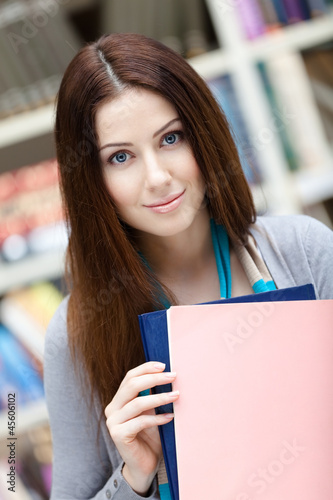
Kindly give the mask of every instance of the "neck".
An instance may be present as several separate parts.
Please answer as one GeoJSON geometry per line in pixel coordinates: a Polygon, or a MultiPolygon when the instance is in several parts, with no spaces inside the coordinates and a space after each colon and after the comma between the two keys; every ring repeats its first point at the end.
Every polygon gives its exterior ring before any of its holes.
{"type": "Polygon", "coordinates": [[[184,279],[197,273],[207,261],[214,257],[214,250],[212,242],[210,226],[210,217],[207,210],[202,210],[197,216],[192,225],[182,232],[172,236],[164,237],[149,234],[139,235],[139,245],[142,252],[148,261],[151,267],[160,280],[164,281],[184,279]]]}

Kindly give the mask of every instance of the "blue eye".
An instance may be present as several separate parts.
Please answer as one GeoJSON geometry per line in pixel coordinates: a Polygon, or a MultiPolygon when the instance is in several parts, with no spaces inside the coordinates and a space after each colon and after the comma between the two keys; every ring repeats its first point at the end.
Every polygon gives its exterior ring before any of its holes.
{"type": "Polygon", "coordinates": [[[179,132],[172,132],[174,133],[169,133],[166,135],[164,137],[162,144],[172,145],[176,143],[180,140],[180,137],[181,133],[179,132]]]}
{"type": "Polygon", "coordinates": [[[109,162],[109,163],[118,164],[122,164],[126,162],[128,160],[129,154],[124,152],[120,152],[110,157],[109,162]]]}

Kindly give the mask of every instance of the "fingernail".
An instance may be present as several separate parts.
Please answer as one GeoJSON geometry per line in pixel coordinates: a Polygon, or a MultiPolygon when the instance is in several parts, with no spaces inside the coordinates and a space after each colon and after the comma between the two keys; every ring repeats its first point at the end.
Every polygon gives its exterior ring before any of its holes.
{"type": "Polygon", "coordinates": [[[165,363],[158,362],[153,365],[155,369],[159,370],[164,369],[166,365],[165,364],[165,363]]]}
{"type": "Polygon", "coordinates": [[[167,420],[171,420],[174,416],[174,414],[172,413],[165,413],[167,414],[163,414],[163,417],[167,420]]]}
{"type": "Polygon", "coordinates": [[[166,375],[165,376],[168,378],[175,378],[176,376],[176,372],[168,372],[164,374],[166,375]]]}
{"type": "Polygon", "coordinates": [[[178,391],[173,391],[168,393],[168,396],[171,397],[175,397],[179,395],[179,391],[177,390],[178,391]]]}

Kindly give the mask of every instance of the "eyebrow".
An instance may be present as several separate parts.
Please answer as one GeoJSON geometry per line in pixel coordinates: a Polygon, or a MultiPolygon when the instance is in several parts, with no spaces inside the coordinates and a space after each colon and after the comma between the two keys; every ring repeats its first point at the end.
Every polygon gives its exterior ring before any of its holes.
{"type": "MultiPolygon", "coordinates": [[[[133,144],[131,143],[126,142],[123,142],[119,143],[109,143],[102,146],[99,150],[100,151],[108,147],[118,147],[129,146],[133,146],[133,144]]],[[[157,131],[153,134],[153,138],[154,138],[175,122],[180,121],[180,118],[178,117],[173,119],[167,123],[157,131]]]]}

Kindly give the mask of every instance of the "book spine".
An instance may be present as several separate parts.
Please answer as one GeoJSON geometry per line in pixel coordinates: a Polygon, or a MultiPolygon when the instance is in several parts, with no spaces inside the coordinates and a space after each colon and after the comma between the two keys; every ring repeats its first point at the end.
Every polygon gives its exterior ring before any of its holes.
{"type": "Polygon", "coordinates": [[[27,110],[30,106],[29,99],[23,88],[25,83],[24,74],[21,70],[21,68],[17,63],[17,59],[11,52],[8,40],[5,39],[3,30],[0,30],[0,49],[2,60],[5,70],[2,77],[4,82],[6,82],[7,91],[6,92],[8,108],[13,114],[27,110]]]}
{"type": "MultiPolygon", "coordinates": [[[[245,175],[250,184],[254,184],[259,182],[261,178],[260,171],[254,149],[249,138],[248,129],[240,107],[238,104],[237,96],[230,75],[224,75],[211,81],[207,81],[216,99],[220,105],[231,127],[245,175]]],[[[229,166],[229,174],[232,174],[232,166],[229,166]]]]}
{"type": "Polygon", "coordinates": [[[327,168],[330,163],[330,153],[322,122],[319,113],[313,94],[307,73],[301,55],[295,52],[287,52],[271,60],[267,64],[267,71],[278,98],[289,114],[291,113],[291,118],[285,123],[285,127],[291,138],[299,159],[300,167],[306,170],[313,171],[327,168]]]}
{"type": "Polygon", "coordinates": [[[238,14],[240,18],[245,33],[247,38],[251,40],[256,38],[260,36],[266,32],[266,25],[259,5],[257,0],[238,0],[236,5],[238,14]]]}
{"type": "Polygon", "coordinates": [[[258,0],[259,5],[261,9],[264,20],[266,27],[266,31],[268,32],[277,30],[281,28],[281,24],[279,20],[273,5],[272,0],[258,0]]]}
{"type": "Polygon", "coordinates": [[[288,24],[293,24],[303,20],[304,19],[303,14],[303,10],[302,8],[299,0],[281,0],[283,1],[288,20],[288,24]]]}
{"type": "MultiPolygon", "coordinates": [[[[282,145],[287,162],[291,171],[299,170],[299,161],[296,152],[291,143],[291,139],[288,133],[286,121],[288,117],[283,117],[283,111],[282,102],[279,101],[279,96],[277,96],[277,87],[273,85],[273,78],[269,78],[269,73],[267,69],[267,64],[263,63],[258,63],[258,69],[260,73],[265,91],[273,113],[274,119],[275,132],[279,135],[282,145]]],[[[286,114],[291,113],[290,108],[283,102],[286,114]]]]}
{"type": "Polygon", "coordinates": [[[22,69],[25,75],[26,86],[25,87],[25,91],[33,107],[38,107],[47,103],[47,99],[43,88],[40,83],[43,77],[43,74],[31,49],[30,39],[21,35],[26,22],[32,24],[29,18],[31,11],[29,10],[27,14],[27,18],[22,20],[20,19],[13,23],[5,27],[5,35],[11,46],[11,57],[15,58],[17,63],[22,69]]]}
{"type": "Polygon", "coordinates": [[[3,362],[6,370],[9,373],[14,385],[15,385],[20,396],[20,403],[25,404],[30,401],[38,400],[44,397],[44,390],[42,381],[38,373],[33,366],[29,357],[18,342],[6,328],[0,325],[0,344],[3,362]]]}
{"type": "Polygon", "coordinates": [[[157,35],[156,11],[158,7],[158,3],[154,0],[144,0],[141,3],[141,12],[140,21],[141,31],[145,35],[152,38],[158,38],[157,35]]]}
{"type": "Polygon", "coordinates": [[[288,18],[284,3],[283,4],[282,0],[272,0],[276,13],[280,23],[283,25],[288,24],[288,18]]]}
{"type": "MultiPolygon", "coordinates": [[[[12,246],[5,247],[4,243],[7,241],[7,238],[13,235],[27,236],[29,232],[38,227],[49,225],[63,220],[58,178],[57,165],[56,160],[50,160],[34,165],[23,167],[17,170],[6,173],[0,174],[0,243],[2,255],[11,261],[10,252],[13,251],[13,255],[16,255],[15,251],[12,246]]],[[[20,258],[28,251],[29,244],[23,253],[19,253],[20,258]]],[[[19,244],[22,245],[24,241],[20,240],[19,244]]]]}
{"type": "MultiPolygon", "coordinates": [[[[306,0],[308,3],[309,8],[310,12],[310,16],[313,18],[319,17],[328,13],[329,9],[328,8],[328,4],[324,1],[326,0],[306,0]]],[[[333,2],[330,0],[330,3],[333,4],[333,2]]]]}
{"type": "Polygon", "coordinates": [[[162,0],[158,5],[157,13],[158,37],[159,41],[160,41],[174,50],[179,53],[183,53],[183,42],[180,35],[180,30],[179,21],[176,16],[176,12],[178,12],[179,8],[179,3],[174,0],[162,0]]]}
{"type": "Polygon", "coordinates": [[[307,0],[299,0],[303,15],[303,19],[307,20],[311,19],[311,13],[308,2],[307,0]]]}
{"type": "Polygon", "coordinates": [[[202,0],[184,0],[183,5],[183,14],[185,54],[187,58],[194,57],[206,52],[208,49],[208,44],[205,31],[204,20],[204,5],[202,0]]]}

